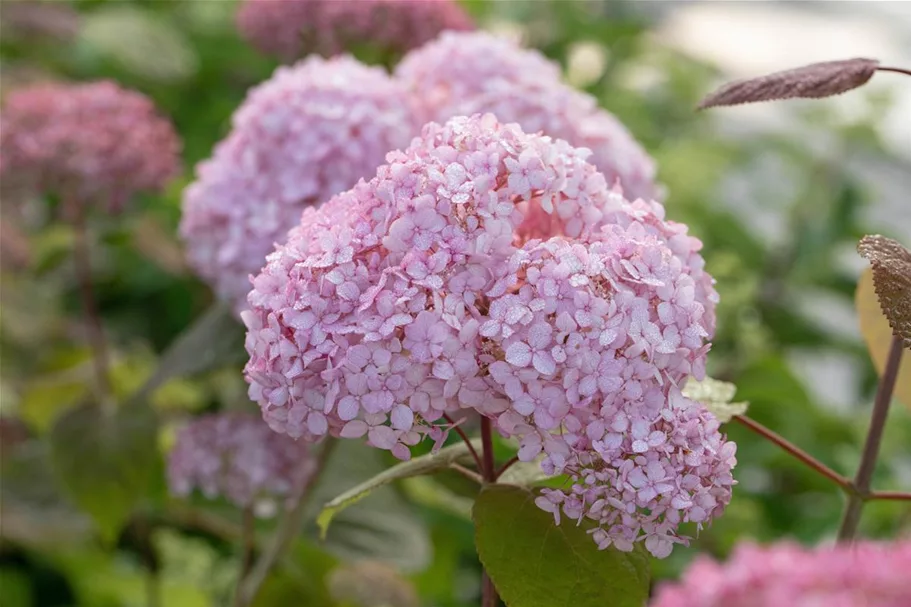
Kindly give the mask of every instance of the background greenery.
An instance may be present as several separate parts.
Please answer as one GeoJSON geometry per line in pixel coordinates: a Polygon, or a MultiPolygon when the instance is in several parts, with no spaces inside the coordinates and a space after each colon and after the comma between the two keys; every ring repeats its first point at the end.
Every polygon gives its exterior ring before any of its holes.
{"type": "MultiPolygon", "coordinates": [[[[146,605],[152,577],[157,577],[163,606],[188,607],[225,604],[236,578],[240,515],[223,503],[171,501],[163,484],[162,462],[175,428],[191,414],[230,408],[253,410],[239,371],[244,360],[239,328],[212,311],[212,295],[186,269],[176,235],[182,188],[191,178],[193,167],[227,131],[230,116],[250,86],[267,78],[276,64],[242,43],[233,28],[233,1],[87,1],[52,4],[76,11],[23,23],[3,0],[0,46],[4,94],[20,83],[47,76],[76,80],[111,78],[150,95],[174,121],[184,141],[185,174],[165,195],[142,198],[121,218],[96,217],[95,279],[106,330],[114,351],[116,391],[125,399],[154,374],[170,344],[197,322],[189,342],[166,357],[166,381],[149,396],[156,420],[138,432],[153,445],[145,474],[134,475],[129,495],[115,495],[93,510],[74,493],[72,477],[99,484],[99,450],[53,428],[64,415],[77,416],[90,392],[91,378],[70,254],[73,233],[55,218],[51,204],[4,191],[0,306],[2,507],[0,546],[0,601],[5,607],[146,605]],[[63,461],[71,482],[58,482],[63,461]]],[[[705,257],[720,291],[719,330],[710,358],[710,374],[738,385],[737,399],[751,401],[750,414],[846,475],[855,471],[876,376],[850,315],[834,313],[852,306],[858,266],[842,261],[863,233],[890,231],[890,225],[864,225],[864,207],[877,204],[852,166],[865,162],[894,162],[872,128],[887,98],[869,98],[866,113],[846,122],[819,103],[789,106],[801,134],[730,132],[711,114],[695,114],[692,108],[723,76],[713,67],[682,55],[653,34],[654,24],[632,5],[612,2],[498,2],[471,0],[465,5],[485,25],[522,33],[526,41],[569,68],[570,77],[618,115],[655,156],[669,193],[668,217],[686,222],[705,243],[705,257]],[[795,359],[821,361],[834,357],[861,371],[848,408],[832,406],[795,368],[795,359]],[[772,239],[756,226],[756,217],[773,212],[784,218],[772,239]]],[[[447,607],[478,604],[480,574],[469,511],[474,489],[457,476],[441,475],[411,479],[382,489],[339,516],[322,544],[313,523],[267,584],[256,605],[421,605],[447,607]]],[[[651,564],[657,580],[675,576],[698,552],[724,556],[738,540],[792,538],[812,544],[833,537],[843,500],[836,488],[764,441],[733,425],[727,431],[739,443],[736,494],[725,515],[688,548],[651,564]]],[[[390,464],[381,454],[351,443],[341,446],[310,505],[312,522],[320,504],[390,464]]],[[[898,405],[892,412],[874,485],[881,489],[907,487],[911,476],[911,414],[898,405]]],[[[862,533],[884,538],[911,529],[911,507],[898,503],[872,503],[864,513],[862,533]]],[[[124,457],[122,467],[140,465],[124,457]]]]}

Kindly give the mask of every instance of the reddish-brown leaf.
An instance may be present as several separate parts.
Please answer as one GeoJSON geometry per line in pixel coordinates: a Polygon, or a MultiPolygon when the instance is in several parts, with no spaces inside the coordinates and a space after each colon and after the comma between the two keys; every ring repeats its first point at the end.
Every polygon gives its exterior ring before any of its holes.
{"type": "Polygon", "coordinates": [[[901,338],[906,348],[911,348],[911,252],[895,240],[879,235],[867,235],[858,244],[858,252],[871,263],[875,290],[882,309],[895,335],[901,338]]]}
{"type": "Polygon", "coordinates": [[[865,84],[874,74],[879,64],[877,60],[861,58],[817,63],[756,78],[728,83],[706,97],[699,105],[699,109],[789,98],[822,98],[840,94],[865,84]]]}

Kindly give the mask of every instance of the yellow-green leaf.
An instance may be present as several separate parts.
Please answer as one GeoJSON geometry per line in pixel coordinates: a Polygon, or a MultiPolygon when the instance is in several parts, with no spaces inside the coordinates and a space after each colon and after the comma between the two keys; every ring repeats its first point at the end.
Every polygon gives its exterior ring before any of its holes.
{"type": "Polygon", "coordinates": [[[748,402],[731,402],[736,392],[736,386],[731,383],[713,379],[706,376],[702,382],[691,378],[687,382],[682,392],[684,396],[702,404],[723,423],[728,422],[733,416],[745,413],[748,408],[748,402]]]}
{"type": "MultiPolygon", "coordinates": [[[[873,273],[872,268],[867,268],[862,274],[859,280],[855,296],[855,306],[857,311],[860,330],[878,374],[881,375],[884,371],[893,335],[893,331],[882,311],[874,288],[873,273]]],[[[894,397],[911,408],[911,354],[907,353],[902,358],[894,391],[894,397]]]]}

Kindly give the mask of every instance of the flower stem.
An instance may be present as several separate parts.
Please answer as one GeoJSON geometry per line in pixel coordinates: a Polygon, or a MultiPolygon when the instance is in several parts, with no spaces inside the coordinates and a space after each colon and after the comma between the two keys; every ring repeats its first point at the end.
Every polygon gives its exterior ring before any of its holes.
{"type": "Polygon", "coordinates": [[[481,424],[482,452],[482,465],[481,470],[484,480],[488,482],[494,482],[496,479],[496,472],[494,464],[494,459],[491,421],[486,417],[481,417],[481,424]]]}
{"type": "Polygon", "coordinates": [[[519,461],[518,456],[514,456],[511,458],[496,471],[495,478],[498,479],[502,476],[504,472],[519,461]]]}
{"type": "Polygon", "coordinates": [[[781,448],[808,466],[839,485],[845,491],[852,492],[852,482],[846,477],[839,474],[783,437],[756,421],[744,415],[735,415],[733,419],[781,448]]]}
{"type": "MultiPolygon", "coordinates": [[[[493,448],[492,429],[491,423],[489,418],[482,416],[481,421],[482,457],[483,455],[481,472],[485,482],[496,483],[497,473],[495,467],[493,448]]],[[[499,599],[496,588],[486,571],[482,567],[482,607],[496,607],[499,599]]]]}
{"type": "Polygon", "coordinates": [[[474,460],[479,471],[483,471],[483,465],[482,460],[469,438],[458,424],[457,425],[447,413],[443,416],[465,443],[467,446],[474,460]]]}
{"type": "Polygon", "coordinates": [[[146,571],[145,576],[146,602],[147,607],[158,607],[162,606],[160,592],[160,580],[157,572],[151,571],[146,571]]]}
{"type": "Polygon", "coordinates": [[[242,559],[238,575],[237,585],[235,595],[235,606],[239,605],[242,594],[241,591],[243,584],[250,572],[252,566],[255,549],[255,519],[252,505],[247,505],[243,511],[242,542],[242,559]]]}
{"type": "Polygon", "coordinates": [[[327,437],[317,457],[316,469],[296,494],[294,505],[287,511],[275,530],[271,543],[261,555],[239,589],[234,604],[239,607],[246,607],[250,605],[273,567],[291,543],[299,534],[303,521],[303,514],[308,496],[324,470],[327,462],[338,440],[332,437],[327,437]]]}
{"type": "Polygon", "coordinates": [[[105,410],[110,410],[113,405],[111,399],[112,391],[108,374],[109,364],[106,342],[93,288],[91,266],[89,237],[84,212],[81,208],[75,212],[74,225],[75,230],[74,253],[75,268],[81,294],[82,303],[92,355],[95,378],[97,403],[105,410]]]}
{"type": "Polygon", "coordinates": [[[870,492],[870,485],[875,467],[891,399],[898,373],[903,349],[902,339],[894,335],[893,337],[885,369],[880,381],[874,403],[870,424],[859,467],[853,483],[856,492],[849,495],[838,536],[838,541],[852,541],[856,534],[864,502],[870,492]]]}
{"type": "Polygon", "coordinates": [[[458,464],[454,463],[450,464],[450,468],[454,471],[480,485],[483,485],[485,481],[480,475],[473,471],[458,464]]]}
{"type": "Polygon", "coordinates": [[[867,496],[869,500],[879,500],[902,501],[911,501],[911,492],[887,491],[873,491],[867,496]]]}

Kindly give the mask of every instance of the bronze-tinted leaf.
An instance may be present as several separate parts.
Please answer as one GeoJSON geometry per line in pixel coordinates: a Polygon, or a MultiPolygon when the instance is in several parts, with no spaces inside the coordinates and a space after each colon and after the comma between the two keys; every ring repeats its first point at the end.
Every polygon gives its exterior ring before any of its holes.
{"type": "Polygon", "coordinates": [[[822,98],[840,94],[865,84],[874,74],[879,64],[877,60],[861,58],[817,63],[756,78],[728,83],[706,97],[698,107],[702,109],[718,106],[727,106],[764,101],[794,98],[822,98]]]}
{"type": "Polygon", "coordinates": [[[911,348],[911,252],[895,240],[879,235],[867,235],[858,244],[858,252],[872,264],[875,290],[881,307],[895,335],[901,338],[906,348],[911,348]]]}

